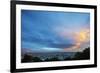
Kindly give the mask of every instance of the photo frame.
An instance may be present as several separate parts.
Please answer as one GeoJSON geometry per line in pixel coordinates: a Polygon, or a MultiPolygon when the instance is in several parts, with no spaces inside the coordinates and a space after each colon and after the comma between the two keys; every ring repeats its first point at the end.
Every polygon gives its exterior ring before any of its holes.
{"type": "Polygon", "coordinates": [[[24,1],[11,1],[11,47],[11,72],[21,72],[36,71],[51,70],[68,69],[87,68],[93,67],[97,67],[97,7],[93,5],[83,5],[73,4],[53,3],[42,2],[24,1]]]}

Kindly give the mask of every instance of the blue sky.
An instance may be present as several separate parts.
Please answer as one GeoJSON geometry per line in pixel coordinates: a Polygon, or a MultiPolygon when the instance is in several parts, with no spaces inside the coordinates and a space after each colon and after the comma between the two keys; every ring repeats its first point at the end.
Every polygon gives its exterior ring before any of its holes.
{"type": "Polygon", "coordinates": [[[48,11],[44,11],[28,10],[21,10],[21,48],[25,48],[30,49],[34,52],[55,52],[53,51],[58,52],[58,51],[60,52],[64,52],[67,51],[65,52],[73,51],[71,52],[82,50],[84,48],[89,46],[89,37],[90,21],[90,14],[88,13],[71,12],[60,12],[48,11]]]}

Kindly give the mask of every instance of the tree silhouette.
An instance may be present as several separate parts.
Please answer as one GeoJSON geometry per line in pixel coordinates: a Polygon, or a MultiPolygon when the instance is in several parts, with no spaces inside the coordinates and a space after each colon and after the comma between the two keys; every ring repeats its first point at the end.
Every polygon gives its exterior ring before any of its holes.
{"type": "Polygon", "coordinates": [[[64,60],[72,60],[72,58],[71,57],[68,57],[64,58],[64,60]]]}
{"type": "Polygon", "coordinates": [[[47,58],[43,61],[51,61],[49,60],[51,59],[47,58]]]}
{"type": "Polygon", "coordinates": [[[74,57],[74,59],[78,60],[85,59],[90,59],[90,48],[89,47],[87,48],[82,52],[77,52],[74,57]]]}
{"type": "MultiPolygon", "coordinates": [[[[53,61],[61,61],[59,57],[59,55],[51,57],[52,58],[47,58],[44,60],[41,59],[41,57],[36,57],[38,56],[34,57],[32,55],[28,54],[24,54],[24,56],[22,60],[20,61],[23,62],[40,62],[53,61]]],[[[90,47],[86,48],[83,52],[77,52],[72,59],[72,57],[67,57],[62,59],[65,60],[81,60],[90,59],[90,47]]]]}
{"type": "Polygon", "coordinates": [[[22,62],[32,62],[33,57],[31,55],[25,54],[24,55],[24,59],[23,57],[22,62]]]}
{"type": "Polygon", "coordinates": [[[48,58],[44,60],[46,61],[59,61],[61,60],[57,57],[51,57],[53,58],[48,58]]]}
{"type": "Polygon", "coordinates": [[[42,59],[38,57],[33,57],[32,61],[35,62],[42,62],[42,59]]]}

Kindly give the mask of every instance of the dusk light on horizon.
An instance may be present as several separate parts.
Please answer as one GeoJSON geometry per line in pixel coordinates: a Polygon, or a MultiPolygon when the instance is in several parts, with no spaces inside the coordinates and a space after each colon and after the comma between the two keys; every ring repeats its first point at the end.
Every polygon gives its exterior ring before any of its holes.
{"type": "Polygon", "coordinates": [[[57,11],[59,12],[53,11],[46,11],[30,10],[21,10],[21,48],[25,49],[24,48],[32,50],[34,52],[76,52],[81,51],[88,47],[90,47],[90,13],[78,12],[63,12],[57,11]]]}

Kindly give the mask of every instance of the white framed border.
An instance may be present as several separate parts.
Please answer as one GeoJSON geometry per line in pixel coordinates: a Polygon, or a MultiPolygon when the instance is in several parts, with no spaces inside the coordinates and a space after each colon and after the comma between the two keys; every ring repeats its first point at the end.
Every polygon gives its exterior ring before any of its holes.
{"type": "Polygon", "coordinates": [[[85,65],[94,64],[94,9],[79,8],[64,7],[59,7],[45,6],[30,5],[23,5],[17,4],[16,7],[16,69],[32,68],[49,67],[66,66],[81,65],[85,65]],[[55,62],[47,62],[33,63],[21,63],[21,9],[32,10],[41,10],[48,11],[46,10],[51,11],[57,11],[72,12],[84,12],[88,13],[86,12],[90,13],[90,49],[91,47],[90,52],[90,60],[80,60],[74,61],[76,60],[70,61],[61,61],[57,62],[59,61],[55,62]]]}

